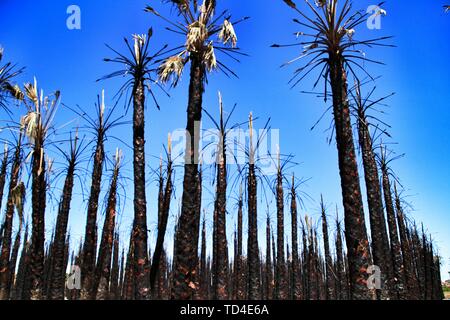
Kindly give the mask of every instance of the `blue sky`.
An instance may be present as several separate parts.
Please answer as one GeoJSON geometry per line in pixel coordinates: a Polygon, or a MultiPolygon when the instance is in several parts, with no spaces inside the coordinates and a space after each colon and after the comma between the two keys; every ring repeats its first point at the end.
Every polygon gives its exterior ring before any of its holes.
{"type": "MultiPolygon", "coordinates": [[[[443,14],[442,6],[445,1],[416,0],[413,5],[397,1],[388,1],[384,6],[388,14],[382,21],[382,30],[369,30],[363,26],[357,30],[355,37],[364,38],[393,35],[396,48],[368,49],[366,53],[368,58],[384,61],[386,66],[366,66],[373,76],[383,76],[376,83],[378,97],[397,92],[388,102],[389,106],[382,118],[392,125],[391,132],[397,153],[406,153],[406,157],[393,163],[393,167],[405,188],[407,199],[414,207],[408,214],[419,222],[423,221],[435,240],[446,263],[443,272],[447,279],[450,268],[450,204],[448,200],[450,195],[450,114],[449,101],[450,67],[448,63],[450,15],[443,14]]],[[[217,90],[222,91],[226,110],[238,102],[238,108],[233,118],[237,122],[245,121],[250,111],[260,118],[259,127],[271,116],[271,127],[279,129],[282,154],[292,153],[300,164],[294,170],[297,176],[311,178],[302,188],[313,200],[305,200],[306,207],[304,212],[318,220],[318,200],[322,193],[333,217],[335,204],[341,205],[341,201],[336,148],[325,141],[330,133],[326,131],[331,119],[329,113],[314,131],[309,130],[328,106],[319,98],[299,92],[312,90],[312,78],[308,78],[292,91],[287,83],[294,68],[278,68],[282,63],[299,55],[298,47],[283,49],[269,48],[272,43],[291,43],[296,40],[292,33],[302,30],[291,21],[297,15],[281,1],[266,0],[236,1],[219,1],[219,8],[229,8],[234,17],[251,16],[250,20],[236,27],[240,47],[250,55],[239,64],[227,61],[239,75],[239,79],[230,79],[219,73],[210,75],[203,106],[211,113],[217,114],[217,90]]],[[[64,1],[25,1],[1,0],[0,43],[5,49],[6,58],[28,68],[19,81],[30,81],[36,76],[42,88],[49,92],[60,88],[64,104],[72,106],[78,104],[87,110],[92,109],[97,95],[105,88],[109,106],[122,79],[98,83],[94,80],[115,70],[115,66],[101,61],[112,54],[104,43],[122,51],[126,48],[122,39],[136,33],[145,33],[151,25],[154,29],[152,48],[156,50],[166,43],[173,45],[181,44],[185,40],[165,30],[161,21],[142,11],[147,3],[170,15],[170,10],[159,1],[130,0],[126,1],[88,0],[64,1]],[[66,26],[67,6],[77,4],[81,9],[81,30],[68,30],[66,26]]],[[[158,111],[150,102],[146,108],[148,165],[155,167],[169,131],[185,127],[188,76],[184,75],[181,85],[170,92],[170,99],[157,91],[162,110],[158,111]]],[[[70,223],[74,237],[81,237],[85,220],[85,207],[79,194],[74,200],[70,223]]],[[[131,223],[131,190],[122,201],[121,229],[124,242],[131,223]]],[[[125,149],[124,175],[131,176],[129,148],[112,139],[107,142],[110,155],[117,146],[125,149]]],[[[154,230],[156,220],[154,182],[149,180],[149,223],[154,230]]],[[[75,118],[73,113],[61,107],[56,124],[61,125],[75,118]]],[[[112,132],[126,142],[131,142],[130,128],[123,127],[112,132]]],[[[260,205],[261,242],[264,238],[265,209],[260,205]]],[[[364,9],[375,2],[365,0],[356,2],[356,7],[364,9]]],[[[230,214],[229,242],[234,228],[234,214],[230,214]]],[[[172,214],[176,215],[180,196],[173,201],[172,214]]],[[[55,218],[54,210],[49,210],[47,222],[52,223],[55,218]]],[[[130,180],[124,179],[125,190],[130,190],[130,180]]],[[[205,199],[206,210],[211,208],[211,199],[205,199]]],[[[84,171],[81,178],[89,185],[89,179],[84,171]]],[[[212,127],[206,119],[203,127],[212,127]]],[[[179,170],[177,174],[178,182],[183,172],[179,170]]]]}

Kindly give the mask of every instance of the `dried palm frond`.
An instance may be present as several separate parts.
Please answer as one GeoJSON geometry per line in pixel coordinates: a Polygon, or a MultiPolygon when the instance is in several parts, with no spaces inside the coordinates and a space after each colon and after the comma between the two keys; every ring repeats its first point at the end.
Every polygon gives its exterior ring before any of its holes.
{"type": "Polygon", "coordinates": [[[181,56],[177,55],[178,56],[172,56],[167,59],[159,66],[158,71],[158,76],[162,83],[167,83],[171,79],[172,85],[174,88],[178,83],[180,79],[183,72],[184,66],[184,60],[181,56]]]}
{"type": "Polygon", "coordinates": [[[147,37],[144,34],[140,35],[136,35],[136,34],[132,36],[134,40],[134,52],[137,64],[138,63],[139,63],[141,58],[142,50],[143,49],[146,42],[147,37]]]}
{"type": "Polygon", "coordinates": [[[25,134],[30,140],[33,144],[37,136],[37,132],[39,124],[40,119],[39,121],[40,114],[37,112],[32,112],[34,111],[30,112],[26,115],[21,118],[21,128],[25,133],[25,134]]]}
{"type": "Polygon", "coordinates": [[[215,70],[217,67],[217,62],[213,45],[212,41],[207,47],[206,52],[205,50],[204,62],[207,69],[209,71],[215,70]]]}
{"type": "Polygon", "coordinates": [[[234,28],[232,24],[229,20],[226,19],[223,24],[221,30],[218,35],[219,39],[224,43],[222,44],[227,44],[231,42],[231,47],[235,48],[237,44],[237,37],[234,28]]]}
{"type": "Polygon", "coordinates": [[[444,9],[446,13],[450,12],[450,5],[444,5],[444,9]]]}
{"type": "Polygon", "coordinates": [[[26,193],[26,188],[24,183],[20,182],[12,191],[12,200],[15,207],[17,211],[19,217],[20,223],[22,226],[23,220],[23,211],[26,193]]]}
{"type": "Polygon", "coordinates": [[[188,26],[188,30],[186,43],[185,45],[187,50],[191,52],[200,52],[206,39],[208,38],[208,31],[205,24],[199,21],[194,22],[188,26]]]}

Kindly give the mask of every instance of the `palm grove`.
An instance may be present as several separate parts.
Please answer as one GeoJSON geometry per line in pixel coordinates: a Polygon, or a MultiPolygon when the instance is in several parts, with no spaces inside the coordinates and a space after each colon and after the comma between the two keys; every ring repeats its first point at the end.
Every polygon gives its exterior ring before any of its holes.
{"type": "Polygon", "coordinates": [[[301,54],[286,65],[304,63],[296,69],[290,83],[296,88],[307,75],[318,76],[314,86],[323,85],[324,90],[319,96],[332,103],[333,129],[337,149],[344,213],[342,222],[337,211],[332,213],[321,198],[321,224],[299,214],[302,202],[301,180],[287,172],[293,163],[291,156],[284,156],[279,151],[272,157],[278,171],[273,182],[264,176],[258,165],[259,139],[252,134],[255,120],[252,114],[239,125],[250,128],[249,145],[245,147],[246,165],[239,168],[237,178],[231,179],[227,159],[231,140],[227,136],[230,117],[226,117],[221,95],[219,95],[219,116],[217,120],[202,108],[209,75],[218,70],[229,76],[237,76],[231,66],[226,65],[223,59],[234,62],[246,54],[240,52],[235,28],[248,18],[233,20],[227,10],[217,11],[215,0],[172,0],[168,3],[175,9],[174,17],[167,17],[151,6],[144,7],[146,12],[161,19],[180,40],[153,51],[151,44],[152,30],[125,40],[123,52],[110,47],[113,57],[104,61],[118,69],[103,77],[101,81],[120,76],[124,82],[117,99],[126,99],[127,107],[132,108],[133,196],[134,217],[128,239],[120,239],[117,224],[120,180],[124,154],[118,149],[110,160],[105,150],[111,128],[128,124],[125,115],[115,118],[113,110],[106,111],[104,92],[98,97],[94,113],[88,113],[79,108],[64,106],[83,120],[90,136],[80,137],[78,128],[74,128],[64,143],[56,147],[65,163],[56,165],[49,156],[55,118],[61,104],[59,91],[46,96],[36,80],[21,87],[14,81],[24,70],[5,62],[0,51],[0,103],[9,129],[0,165],[0,207],[3,213],[0,234],[0,299],[34,300],[45,299],[93,300],[118,299],[130,300],[167,299],[294,299],[298,300],[441,299],[440,259],[429,235],[406,214],[398,177],[391,169],[391,163],[399,157],[382,140],[389,140],[388,126],[376,117],[376,110],[390,95],[379,98],[371,87],[375,81],[364,68],[364,62],[379,64],[361,54],[364,47],[389,47],[390,37],[356,40],[355,30],[368,19],[367,14],[353,9],[350,1],[327,0],[299,5],[293,1],[284,0],[296,16],[294,21],[301,29],[294,44],[274,44],[274,48],[301,47],[301,54]],[[148,173],[146,169],[145,132],[145,104],[158,104],[158,94],[169,87],[175,90],[184,72],[189,80],[184,163],[181,204],[175,228],[173,253],[169,254],[165,246],[170,210],[174,207],[175,167],[170,135],[159,168],[155,169],[159,192],[147,200],[148,173]],[[199,125],[205,113],[216,124],[220,138],[215,149],[213,222],[212,239],[207,238],[206,209],[202,208],[205,180],[199,144],[199,125]],[[84,237],[77,247],[71,246],[69,219],[74,188],[81,169],[91,175],[84,237]],[[54,166],[61,166],[59,173],[64,179],[51,238],[46,238],[45,219],[50,209],[47,203],[54,166]],[[276,226],[267,214],[265,253],[260,251],[258,222],[263,194],[268,193],[276,202],[276,226]],[[81,266],[81,288],[69,290],[66,285],[66,272],[71,265],[81,266]],[[157,214],[157,235],[154,249],[149,246],[147,219],[150,214],[157,214]],[[364,205],[358,165],[358,150],[362,160],[369,221],[365,221],[364,205]],[[103,180],[107,185],[103,228],[98,229],[103,180]],[[227,238],[227,222],[237,221],[233,239],[227,238]],[[12,118],[11,108],[19,108],[24,114],[18,122],[12,118]],[[376,273],[380,269],[381,286],[373,286],[371,275],[376,273]],[[147,201],[157,202],[157,212],[147,212],[147,201]],[[90,157],[89,168],[81,168],[86,153],[90,157]],[[31,200],[30,212],[25,212],[24,203],[31,200]],[[290,226],[285,224],[286,211],[290,213],[290,226]],[[289,230],[290,243],[286,243],[285,230],[289,230]],[[244,228],[245,212],[247,217],[247,233],[244,228]],[[208,256],[208,243],[211,247],[212,256],[208,256]],[[248,236],[244,250],[244,235],[248,236]]]}

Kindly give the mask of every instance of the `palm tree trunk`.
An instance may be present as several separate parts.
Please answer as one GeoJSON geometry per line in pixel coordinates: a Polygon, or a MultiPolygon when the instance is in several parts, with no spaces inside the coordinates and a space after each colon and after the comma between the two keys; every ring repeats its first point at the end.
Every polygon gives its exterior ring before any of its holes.
{"type": "Polygon", "coordinates": [[[112,265],[110,282],[109,293],[109,300],[118,300],[120,296],[119,291],[119,275],[120,277],[119,270],[120,266],[119,265],[119,235],[116,231],[114,238],[113,251],[112,265]]]}
{"type": "Polygon", "coordinates": [[[266,230],[266,255],[265,278],[265,282],[264,299],[267,300],[271,300],[273,295],[272,291],[273,285],[272,263],[271,252],[271,234],[270,219],[268,215],[267,219],[266,230]]]}
{"type": "Polygon", "coordinates": [[[134,104],[133,127],[133,136],[134,156],[133,160],[134,170],[134,242],[134,266],[135,270],[134,274],[136,287],[136,293],[135,295],[137,300],[148,300],[150,292],[148,285],[148,278],[149,274],[148,265],[149,258],[148,255],[147,232],[147,221],[145,183],[145,120],[144,122],[145,92],[144,79],[137,79],[136,81],[133,100],[134,104]]]}
{"type": "Polygon", "coordinates": [[[321,200],[322,226],[323,240],[324,244],[325,264],[326,265],[325,270],[326,282],[325,287],[325,300],[334,300],[333,272],[332,268],[333,264],[330,251],[329,239],[328,226],[325,207],[323,201],[323,197],[321,200]]]}
{"type": "Polygon", "coordinates": [[[169,155],[169,160],[167,168],[167,180],[163,196],[161,199],[162,205],[160,209],[160,215],[158,225],[158,231],[157,240],[150,273],[150,283],[153,291],[157,279],[161,275],[159,275],[161,259],[164,248],[164,241],[166,233],[168,220],[169,216],[170,206],[173,188],[172,181],[172,163],[169,155]]]}
{"type": "MultiPolygon", "coordinates": [[[[1,210],[3,197],[5,182],[6,182],[6,178],[8,163],[9,163],[8,160],[9,153],[7,148],[5,146],[5,151],[3,156],[3,160],[0,169],[0,208],[1,210]]],[[[0,233],[0,237],[1,235],[3,233],[0,233]]],[[[1,246],[1,242],[0,240],[0,244],[1,246]]]]}
{"type": "Polygon", "coordinates": [[[201,56],[191,53],[191,65],[188,108],[187,113],[187,125],[186,129],[188,136],[186,139],[186,152],[181,215],[179,219],[178,228],[176,236],[175,261],[173,279],[172,298],[180,300],[194,299],[198,286],[196,282],[196,273],[198,257],[198,243],[200,224],[200,213],[198,209],[200,205],[198,192],[199,176],[198,164],[199,156],[199,130],[202,114],[202,104],[204,88],[205,71],[201,61],[201,56]]]}
{"type": "MultiPolygon", "coordinates": [[[[18,185],[18,181],[22,158],[21,146],[19,142],[16,147],[11,171],[6,213],[4,222],[0,261],[0,300],[5,300],[9,299],[10,288],[8,284],[11,271],[9,267],[11,250],[12,232],[14,211],[15,207],[13,199],[15,189],[18,185]]],[[[20,141],[21,137],[19,137],[19,141],[20,141]]]]}
{"type": "Polygon", "coordinates": [[[249,227],[248,236],[247,265],[248,271],[248,300],[256,300],[260,299],[260,268],[258,238],[257,211],[257,182],[255,168],[255,163],[249,163],[248,179],[248,229],[249,227]]]}
{"type": "Polygon", "coordinates": [[[291,226],[292,248],[292,268],[292,294],[291,299],[296,300],[301,300],[302,298],[300,282],[299,275],[300,270],[299,265],[298,240],[298,223],[297,200],[297,196],[295,188],[295,181],[294,176],[292,180],[291,197],[291,226]]]}
{"type": "Polygon", "coordinates": [[[407,234],[407,229],[405,224],[405,220],[401,203],[396,187],[394,187],[395,193],[395,200],[400,239],[403,261],[404,270],[405,274],[405,283],[407,291],[407,296],[408,300],[418,300],[420,299],[417,285],[418,281],[416,274],[413,268],[413,264],[412,257],[411,246],[407,234]]]}
{"type": "MultiPolygon", "coordinates": [[[[42,300],[44,293],[44,287],[43,278],[44,264],[45,224],[46,194],[47,188],[45,155],[43,147],[43,141],[38,138],[35,144],[32,159],[32,177],[33,181],[32,186],[32,233],[30,253],[30,300],[42,300]]],[[[40,133],[38,136],[42,136],[40,133]]]]}
{"type": "Polygon", "coordinates": [[[110,186],[106,211],[106,215],[102,232],[102,236],[100,244],[100,248],[95,273],[93,287],[93,293],[92,299],[101,300],[109,300],[109,285],[111,273],[111,268],[112,256],[114,241],[116,219],[117,189],[120,167],[120,160],[119,156],[116,156],[116,162],[110,186]]]}
{"type": "Polygon", "coordinates": [[[52,275],[49,280],[50,284],[50,295],[48,298],[51,300],[64,300],[66,270],[64,262],[64,255],[66,248],[66,241],[68,222],[74,182],[74,177],[76,161],[76,157],[72,157],[68,165],[67,172],[62,194],[62,198],[59,207],[52,253],[52,275]]]}
{"type": "Polygon", "coordinates": [[[370,296],[367,284],[368,275],[367,270],[371,263],[368,238],[365,223],[363,205],[352,130],[347,92],[347,78],[343,63],[343,58],[339,55],[330,54],[330,75],[333,98],[333,108],[339,163],[345,219],[346,239],[349,263],[350,285],[353,300],[369,300],[370,296]]]}
{"type": "Polygon", "coordinates": [[[238,207],[237,236],[237,259],[238,257],[237,266],[237,280],[236,278],[237,284],[237,300],[244,300],[246,297],[245,272],[245,267],[243,253],[243,204],[244,206],[243,197],[243,188],[241,183],[239,193],[238,207]]]}
{"type": "Polygon", "coordinates": [[[396,280],[395,285],[396,295],[393,299],[400,299],[402,300],[406,298],[404,290],[404,282],[405,284],[404,271],[403,260],[401,252],[401,246],[399,240],[398,230],[397,225],[394,207],[392,198],[390,182],[386,166],[382,166],[383,180],[383,189],[384,193],[385,203],[387,214],[387,218],[389,229],[389,234],[391,249],[391,254],[393,263],[394,271],[394,276],[396,280]]]}
{"type": "Polygon", "coordinates": [[[362,154],[369,212],[373,260],[374,264],[380,267],[383,287],[381,291],[377,291],[378,296],[383,299],[390,298],[395,298],[392,288],[394,273],[392,259],[389,250],[389,242],[384,214],[381,189],[377,163],[373,149],[372,138],[369,131],[369,124],[363,107],[358,107],[358,124],[359,142],[362,154]]]}
{"type": "Polygon", "coordinates": [[[283,178],[281,170],[281,166],[279,165],[278,169],[276,190],[277,212],[277,259],[275,281],[275,289],[276,299],[281,300],[287,300],[287,294],[286,289],[288,288],[286,280],[287,272],[286,267],[286,263],[284,237],[284,201],[283,182],[283,178]]]}
{"type": "Polygon", "coordinates": [[[218,149],[217,179],[216,193],[216,197],[214,210],[215,214],[214,229],[215,232],[213,250],[214,264],[213,276],[214,282],[214,300],[228,300],[228,246],[226,234],[226,204],[227,186],[226,137],[223,122],[222,108],[221,110],[221,118],[220,122],[221,126],[221,132],[220,141],[218,149]]]}
{"type": "Polygon", "coordinates": [[[97,244],[97,214],[99,201],[99,197],[101,189],[101,184],[103,169],[103,165],[105,157],[104,144],[104,132],[97,132],[97,142],[94,157],[91,188],[88,203],[87,220],[86,224],[85,237],[82,257],[83,255],[81,271],[82,281],[81,299],[85,300],[92,296],[93,276],[95,271],[95,267],[97,244]]]}

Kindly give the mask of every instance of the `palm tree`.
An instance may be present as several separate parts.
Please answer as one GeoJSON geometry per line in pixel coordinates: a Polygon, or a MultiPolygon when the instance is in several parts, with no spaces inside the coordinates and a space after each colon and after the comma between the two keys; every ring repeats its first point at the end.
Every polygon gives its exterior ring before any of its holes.
{"type": "Polygon", "coordinates": [[[49,294],[48,298],[52,300],[64,300],[64,295],[66,266],[64,262],[64,254],[66,250],[66,243],[68,223],[74,183],[75,172],[82,149],[80,144],[78,144],[78,137],[77,133],[74,139],[70,138],[70,153],[64,153],[67,162],[66,175],[62,193],[61,200],[59,204],[58,213],[51,255],[51,268],[52,272],[50,278],[48,279],[49,285],[49,294]]]}
{"type": "Polygon", "coordinates": [[[292,178],[291,190],[290,194],[291,200],[291,227],[292,249],[292,282],[291,286],[292,288],[292,292],[291,299],[296,300],[301,300],[300,269],[299,263],[298,240],[298,214],[297,197],[297,193],[295,181],[295,175],[293,175],[292,178]]]}
{"type": "MultiPolygon", "coordinates": [[[[330,82],[332,94],[334,123],[338,153],[345,218],[346,236],[350,271],[352,298],[356,300],[371,298],[367,284],[367,269],[371,263],[369,245],[365,223],[363,205],[351,122],[348,95],[347,73],[359,78],[354,69],[358,68],[365,72],[364,68],[360,65],[359,61],[372,61],[358,54],[357,47],[380,45],[380,41],[387,38],[358,41],[354,39],[355,28],[365,22],[368,15],[359,11],[352,14],[352,5],[348,0],[338,9],[338,0],[331,0],[317,1],[315,6],[305,1],[313,16],[312,19],[291,0],[283,1],[300,15],[303,21],[293,20],[310,31],[296,33],[303,40],[293,46],[305,46],[301,56],[288,63],[309,57],[309,61],[303,66],[296,70],[291,82],[295,86],[314,70],[318,68],[321,70],[314,87],[318,84],[321,79],[325,78],[325,101],[327,97],[327,87],[330,82]]],[[[277,48],[281,45],[272,45],[277,48]]]]}
{"type": "Polygon", "coordinates": [[[334,300],[334,293],[333,276],[332,266],[333,264],[331,256],[329,241],[328,225],[327,221],[326,210],[325,205],[323,201],[323,197],[321,195],[321,203],[322,225],[322,229],[324,246],[325,262],[326,289],[325,295],[327,300],[334,300]]]}
{"type": "Polygon", "coordinates": [[[7,105],[7,99],[11,96],[17,99],[22,100],[23,98],[23,94],[18,86],[13,84],[13,79],[22,73],[24,69],[17,69],[16,65],[15,65],[10,62],[6,63],[2,66],[2,61],[4,54],[4,49],[0,47],[0,107],[9,112],[7,105]]]}
{"type": "MultiPolygon", "coordinates": [[[[380,181],[373,142],[374,140],[370,132],[371,127],[374,127],[369,121],[367,112],[376,105],[391,96],[391,95],[373,101],[371,100],[374,90],[371,91],[367,97],[363,99],[361,93],[361,87],[359,81],[355,86],[355,95],[352,93],[355,104],[357,123],[359,144],[362,156],[364,170],[370,222],[371,229],[372,249],[374,264],[380,267],[382,272],[382,282],[384,286],[381,291],[377,292],[379,298],[395,298],[395,294],[392,294],[392,288],[394,273],[391,255],[384,214],[380,181]]],[[[378,126],[375,127],[375,132],[380,131],[379,135],[388,135],[385,130],[379,130],[378,126]]]]}
{"type": "Polygon", "coordinates": [[[150,93],[158,109],[160,108],[150,85],[157,82],[152,77],[152,73],[157,70],[151,67],[155,62],[155,58],[164,53],[166,46],[153,55],[150,55],[149,49],[149,45],[153,32],[151,27],[146,35],[134,35],[134,44],[133,49],[125,37],[125,42],[128,49],[131,54],[131,58],[124,55],[111,48],[117,55],[115,59],[106,59],[104,61],[118,63],[125,67],[103,78],[104,79],[120,76],[128,76],[130,77],[120,90],[120,96],[127,90],[131,88],[131,95],[128,103],[133,103],[133,151],[134,155],[133,159],[134,191],[134,221],[133,225],[134,241],[134,266],[135,270],[134,275],[136,279],[136,298],[140,300],[145,300],[149,298],[150,290],[148,286],[148,278],[149,274],[148,265],[149,259],[148,255],[147,230],[147,205],[145,187],[145,112],[146,90],[150,93]]]}
{"type": "Polygon", "coordinates": [[[111,266],[113,250],[115,230],[117,211],[117,193],[119,176],[122,159],[122,151],[117,148],[114,160],[114,166],[109,190],[107,203],[106,214],[102,234],[97,264],[96,267],[93,288],[93,295],[91,298],[94,300],[108,300],[109,296],[109,285],[111,273],[111,266]]]}
{"type": "Polygon", "coordinates": [[[0,258],[0,300],[8,300],[10,291],[9,282],[9,278],[12,271],[9,267],[10,263],[12,232],[14,213],[17,204],[24,205],[19,201],[23,198],[17,195],[24,191],[23,184],[19,183],[20,174],[23,160],[22,141],[22,132],[20,132],[15,149],[14,154],[9,182],[8,195],[6,208],[5,221],[3,222],[1,255],[0,258]]]}
{"type": "Polygon", "coordinates": [[[161,163],[160,180],[160,191],[158,223],[158,234],[150,272],[150,284],[153,290],[155,287],[155,282],[160,275],[160,269],[161,259],[163,255],[164,247],[164,241],[167,229],[171,201],[173,190],[173,183],[172,179],[173,171],[172,146],[171,136],[169,134],[168,143],[166,177],[166,182],[164,187],[164,179],[162,169],[162,165],[161,163]]]}
{"type": "Polygon", "coordinates": [[[195,272],[198,258],[197,254],[200,224],[200,198],[198,193],[199,175],[198,165],[199,161],[199,130],[202,117],[202,101],[208,72],[218,69],[227,74],[236,75],[225,65],[216,59],[216,50],[225,54],[236,53],[237,38],[233,26],[246,18],[232,24],[226,10],[215,17],[216,0],[204,0],[202,6],[198,7],[197,0],[169,0],[174,6],[182,19],[182,23],[176,23],[164,17],[152,7],[147,6],[145,10],[163,19],[170,24],[169,30],[187,37],[185,44],[177,48],[178,53],[164,60],[159,69],[159,78],[164,83],[171,81],[173,86],[177,85],[185,67],[190,63],[190,74],[189,97],[187,112],[187,124],[186,131],[188,136],[186,144],[185,169],[183,187],[182,208],[176,236],[175,261],[173,278],[174,282],[172,296],[176,299],[193,299],[198,288],[195,272]],[[218,26],[217,21],[224,18],[224,23],[218,26]],[[220,42],[215,39],[217,34],[220,42]]]}
{"type": "Polygon", "coordinates": [[[44,282],[43,284],[45,229],[45,217],[47,185],[47,170],[45,148],[51,125],[58,107],[60,98],[60,92],[56,91],[53,96],[45,97],[42,91],[38,90],[37,82],[35,78],[34,84],[25,84],[25,93],[26,99],[23,100],[28,112],[21,120],[21,125],[27,136],[32,148],[31,172],[32,180],[32,230],[30,254],[30,284],[28,295],[31,300],[41,300],[44,296],[44,282]]]}

